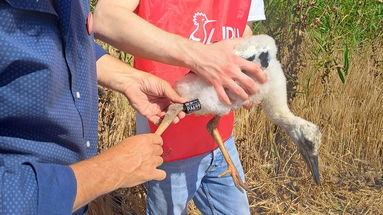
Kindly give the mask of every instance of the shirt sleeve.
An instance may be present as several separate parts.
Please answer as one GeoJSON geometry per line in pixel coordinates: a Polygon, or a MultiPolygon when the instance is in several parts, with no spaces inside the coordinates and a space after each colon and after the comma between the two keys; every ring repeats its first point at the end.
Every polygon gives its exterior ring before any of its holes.
{"type": "Polygon", "coordinates": [[[72,210],[77,190],[77,183],[72,169],[68,166],[34,162],[27,162],[20,165],[5,166],[0,163],[0,211],[2,211],[6,214],[27,214],[48,215],[68,215],[72,214],[72,210]]]}
{"type": "Polygon", "coordinates": [[[96,60],[97,60],[103,56],[103,55],[108,54],[102,47],[95,42],[94,43],[94,48],[96,60]]]}
{"type": "Polygon", "coordinates": [[[248,22],[264,20],[266,19],[264,8],[264,4],[263,0],[252,0],[251,3],[248,20],[248,22]]]}

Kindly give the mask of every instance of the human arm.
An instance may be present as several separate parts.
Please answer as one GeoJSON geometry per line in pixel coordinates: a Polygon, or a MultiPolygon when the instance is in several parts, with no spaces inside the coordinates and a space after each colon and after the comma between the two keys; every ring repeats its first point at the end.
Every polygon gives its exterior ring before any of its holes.
{"type": "Polygon", "coordinates": [[[76,183],[73,171],[67,166],[63,165],[35,162],[37,161],[28,161],[16,155],[12,156],[4,154],[4,151],[0,150],[0,207],[2,214],[36,214],[40,215],[51,214],[70,214],[72,210],[72,206],[76,192],[76,183]]]}
{"type": "Polygon", "coordinates": [[[0,147],[0,207],[2,214],[24,214],[53,215],[70,214],[88,203],[97,197],[113,190],[124,187],[131,187],[145,182],[151,180],[161,180],[165,178],[166,174],[164,171],[156,169],[163,161],[161,155],[163,151],[161,146],[162,140],[158,135],[150,134],[146,134],[127,138],[117,145],[94,157],[69,166],[68,165],[48,163],[30,159],[26,156],[16,155],[11,155],[9,150],[6,155],[7,149],[0,147]]]}
{"type": "MultiPolygon", "coordinates": [[[[97,62],[97,75],[98,83],[103,86],[112,89],[125,95],[128,99],[131,105],[142,115],[155,124],[159,123],[161,118],[165,115],[165,112],[170,103],[183,103],[187,101],[180,97],[170,85],[169,83],[155,76],[145,72],[140,71],[117,59],[109,55],[103,55],[97,62]]],[[[173,122],[176,123],[186,115],[182,111],[173,122]]]]}
{"type": "Polygon", "coordinates": [[[265,77],[259,66],[234,55],[233,50],[236,44],[240,42],[240,39],[226,40],[212,44],[206,45],[186,39],[180,36],[166,32],[152,25],[136,15],[133,11],[135,7],[131,5],[131,1],[110,1],[100,0],[96,7],[94,18],[94,29],[96,37],[136,56],[142,57],[174,65],[186,67],[190,69],[202,77],[214,86],[220,99],[227,104],[231,104],[226,92],[226,88],[244,100],[246,100],[250,94],[254,94],[257,89],[255,81],[240,71],[245,70],[255,75],[260,83],[264,82],[265,77]]]}
{"type": "Polygon", "coordinates": [[[166,173],[162,170],[156,168],[162,164],[163,160],[161,156],[163,152],[162,147],[162,140],[158,135],[152,134],[145,134],[127,138],[120,143],[96,156],[87,160],[69,166],[72,168],[77,181],[77,192],[73,207],[73,212],[99,196],[117,189],[126,187],[130,187],[152,180],[161,180],[166,177],[166,173]]]}
{"type": "Polygon", "coordinates": [[[242,37],[245,38],[252,36],[253,34],[251,27],[253,23],[254,22],[248,22],[246,26],[243,34],[242,37]]]}

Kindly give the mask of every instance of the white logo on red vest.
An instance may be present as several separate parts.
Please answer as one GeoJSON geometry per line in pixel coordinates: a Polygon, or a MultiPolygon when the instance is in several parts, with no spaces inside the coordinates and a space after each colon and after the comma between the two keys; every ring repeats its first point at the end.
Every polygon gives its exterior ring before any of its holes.
{"type": "Polygon", "coordinates": [[[194,24],[196,27],[194,31],[191,34],[189,38],[190,39],[195,41],[199,41],[205,44],[208,43],[210,43],[215,30],[215,28],[213,28],[209,31],[209,35],[207,32],[206,25],[209,23],[217,21],[215,20],[209,20],[206,15],[206,14],[199,12],[198,12],[194,14],[193,19],[194,24]]]}
{"type": "MultiPolygon", "coordinates": [[[[209,23],[216,22],[216,20],[210,20],[208,19],[206,14],[199,12],[198,12],[193,15],[193,22],[195,26],[195,27],[194,31],[190,34],[189,39],[192,40],[196,41],[201,42],[204,44],[209,44],[213,42],[211,41],[216,29],[213,27],[208,25],[209,23]]],[[[222,39],[230,39],[238,37],[240,37],[238,28],[236,28],[228,26],[222,26],[222,39]]]]}

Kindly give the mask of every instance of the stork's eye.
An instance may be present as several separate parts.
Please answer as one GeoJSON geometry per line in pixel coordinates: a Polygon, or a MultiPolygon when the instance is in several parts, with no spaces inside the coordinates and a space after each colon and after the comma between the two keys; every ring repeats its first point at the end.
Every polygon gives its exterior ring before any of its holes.
{"type": "Polygon", "coordinates": [[[308,150],[312,151],[314,149],[314,145],[313,142],[305,137],[304,138],[303,144],[308,150]]]}
{"type": "Polygon", "coordinates": [[[255,55],[251,56],[245,59],[248,61],[253,61],[255,59],[255,55]]]}

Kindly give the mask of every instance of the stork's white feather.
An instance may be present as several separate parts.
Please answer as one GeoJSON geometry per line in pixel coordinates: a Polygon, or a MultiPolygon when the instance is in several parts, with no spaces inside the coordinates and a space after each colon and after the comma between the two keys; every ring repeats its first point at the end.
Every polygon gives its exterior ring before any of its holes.
{"type": "MultiPolygon", "coordinates": [[[[288,107],[286,87],[286,79],[284,75],[280,64],[276,57],[277,51],[277,47],[273,38],[267,35],[255,35],[238,44],[234,52],[237,55],[246,59],[252,59],[253,62],[260,64],[262,60],[261,54],[266,53],[268,64],[263,70],[267,77],[267,81],[263,84],[257,83],[259,90],[256,94],[250,97],[251,102],[255,105],[260,104],[268,117],[272,122],[282,127],[298,146],[300,149],[304,148],[308,154],[314,156],[318,155],[319,148],[321,143],[321,134],[317,126],[312,123],[292,114],[288,107]]],[[[175,89],[180,95],[189,100],[198,98],[201,104],[201,110],[194,113],[198,115],[210,114],[221,115],[227,114],[230,110],[234,110],[242,106],[243,101],[230,92],[228,94],[234,104],[230,106],[225,105],[219,100],[214,88],[197,75],[190,73],[181,80],[176,83],[175,89]]],[[[244,71],[244,72],[256,81],[255,77],[244,71]]]]}
{"type": "MultiPolygon", "coordinates": [[[[201,78],[193,73],[190,73],[186,76],[177,82],[175,86],[176,91],[182,96],[187,99],[190,100],[198,98],[201,103],[201,110],[194,113],[198,115],[211,114],[222,115],[226,114],[231,110],[235,110],[243,105],[243,101],[239,98],[234,96],[229,90],[228,95],[231,99],[233,104],[230,106],[223,104],[219,99],[213,87],[201,78]]],[[[270,66],[264,69],[268,80],[265,84],[261,84],[256,81],[259,91],[254,95],[250,97],[250,99],[254,105],[261,103],[263,98],[265,97],[270,90],[270,81],[281,83],[285,81],[282,70],[271,71],[281,66],[276,59],[277,48],[274,41],[270,36],[264,35],[257,35],[249,38],[238,45],[235,50],[235,54],[241,57],[246,58],[254,56],[254,62],[259,64],[261,63],[259,57],[261,53],[269,53],[270,66]]],[[[247,74],[255,80],[257,80],[249,74],[247,74]]]]}

